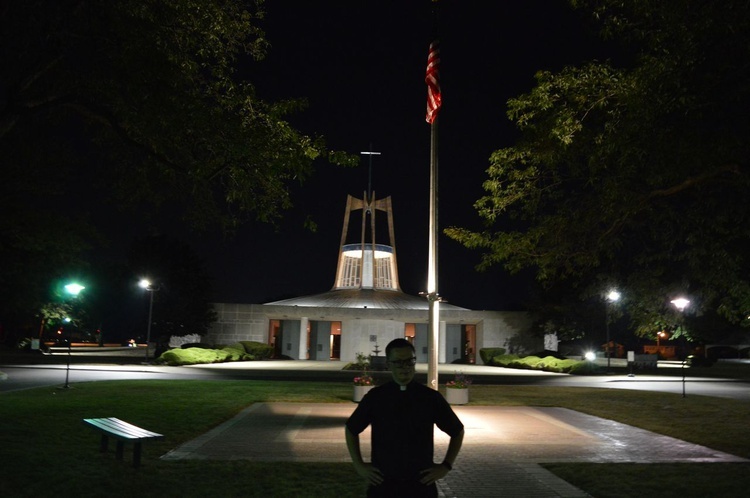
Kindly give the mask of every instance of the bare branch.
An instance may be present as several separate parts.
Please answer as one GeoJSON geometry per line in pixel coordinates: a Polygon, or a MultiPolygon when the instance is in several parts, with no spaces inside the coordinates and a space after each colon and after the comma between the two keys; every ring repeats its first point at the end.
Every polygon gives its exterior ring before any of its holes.
{"type": "Polygon", "coordinates": [[[663,197],[670,196],[704,182],[712,178],[727,172],[740,175],[742,173],[738,164],[729,164],[715,170],[707,172],[696,177],[689,177],[681,183],[668,188],[655,190],[648,195],[648,199],[652,199],[658,197],[663,197]]]}

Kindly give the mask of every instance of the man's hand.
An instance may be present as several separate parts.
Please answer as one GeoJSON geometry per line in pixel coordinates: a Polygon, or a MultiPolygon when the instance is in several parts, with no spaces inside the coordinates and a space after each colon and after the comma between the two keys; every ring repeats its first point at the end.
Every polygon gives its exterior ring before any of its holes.
{"type": "Polygon", "coordinates": [[[421,471],[420,474],[421,478],[419,482],[425,485],[430,485],[441,479],[447,475],[449,471],[447,467],[441,464],[435,464],[430,467],[421,471]]]}
{"type": "Polygon", "coordinates": [[[382,484],[384,479],[381,471],[370,463],[363,463],[355,465],[355,471],[370,484],[374,485],[378,485],[382,484]]]}

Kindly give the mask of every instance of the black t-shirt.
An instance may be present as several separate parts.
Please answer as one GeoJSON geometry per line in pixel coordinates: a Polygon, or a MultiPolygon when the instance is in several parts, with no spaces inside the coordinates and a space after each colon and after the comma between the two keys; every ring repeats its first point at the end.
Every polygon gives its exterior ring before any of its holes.
{"type": "Polygon", "coordinates": [[[373,389],[363,398],[345,425],[354,434],[360,434],[370,424],[372,432],[372,464],[383,472],[386,478],[414,479],[418,477],[419,473],[433,464],[433,431],[435,425],[452,438],[461,432],[463,425],[440,393],[421,384],[412,381],[403,392],[397,383],[392,381],[373,389]]]}

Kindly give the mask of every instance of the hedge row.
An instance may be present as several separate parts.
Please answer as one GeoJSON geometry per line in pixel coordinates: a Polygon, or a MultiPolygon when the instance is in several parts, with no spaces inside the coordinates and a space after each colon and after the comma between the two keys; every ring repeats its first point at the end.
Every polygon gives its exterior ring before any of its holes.
{"type": "Polygon", "coordinates": [[[500,367],[533,370],[539,370],[558,373],[566,373],[577,374],[590,373],[590,365],[584,361],[565,359],[560,359],[553,356],[548,356],[543,358],[536,356],[527,356],[523,357],[513,354],[502,354],[493,356],[489,364],[500,367]]]}
{"type": "Polygon", "coordinates": [[[254,341],[242,341],[224,347],[220,349],[212,349],[206,348],[203,344],[181,349],[174,349],[167,351],[160,356],[160,360],[171,366],[218,363],[240,361],[265,360],[270,358],[272,354],[272,349],[270,345],[254,341]]]}

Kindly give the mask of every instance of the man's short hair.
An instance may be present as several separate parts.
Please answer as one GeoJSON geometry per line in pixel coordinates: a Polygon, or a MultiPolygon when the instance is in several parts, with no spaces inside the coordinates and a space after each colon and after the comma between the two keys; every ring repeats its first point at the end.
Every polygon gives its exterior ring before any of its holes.
{"type": "Polygon", "coordinates": [[[403,338],[397,338],[388,343],[385,350],[387,358],[390,358],[390,354],[393,349],[410,348],[413,353],[415,353],[415,349],[412,343],[407,340],[403,338]]]}

